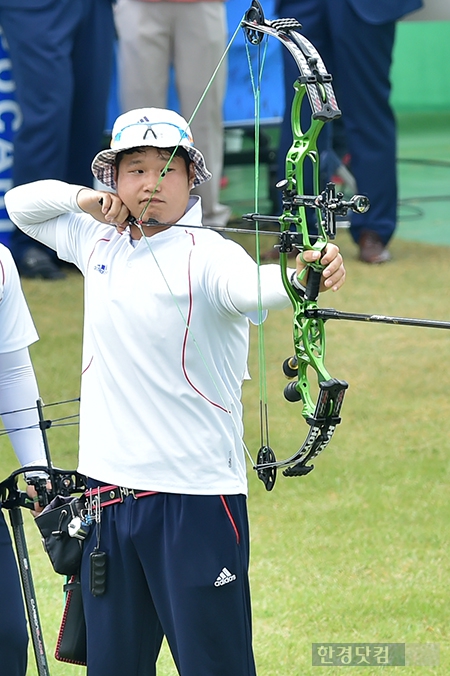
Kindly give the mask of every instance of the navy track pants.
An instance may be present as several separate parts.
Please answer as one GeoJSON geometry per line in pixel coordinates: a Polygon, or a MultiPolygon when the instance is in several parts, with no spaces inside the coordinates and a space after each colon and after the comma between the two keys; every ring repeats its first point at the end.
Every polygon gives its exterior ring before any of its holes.
{"type": "Polygon", "coordinates": [[[10,536],[2,510],[0,508],[0,673],[9,676],[25,676],[27,665],[27,652],[28,638],[24,607],[18,571],[10,536]]]}
{"type": "Polygon", "coordinates": [[[88,660],[88,676],[155,676],[156,661],[165,634],[180,676],[256,676],[251,643],[251,614],[248,577],[249,547],[248,522],[245,496],[202,496],[159,493],[137,499],[130,495],[122,503],[105,507],[102,511],[99,548],[107,554],[107,579],[105,595],[93,596],[89,589],[89,557],[97,542],[96,528],[92,526],[84,547],[81,577],[87,626],[88,660]]]}

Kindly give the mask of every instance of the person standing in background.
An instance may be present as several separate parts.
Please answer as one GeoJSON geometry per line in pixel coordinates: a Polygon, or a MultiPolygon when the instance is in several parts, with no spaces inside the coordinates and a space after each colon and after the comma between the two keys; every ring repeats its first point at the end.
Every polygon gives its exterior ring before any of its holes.
{"type": "MultiPolygon", "coordinates": [[[[36,405],[39,396],[37,384],[29,353],[28,346],[39,339],[23,295],[17,270],[10,252],[4,245],[0,244],[0,414],[17,457],[23,466],[31,466],[26,478],[31,479],[32,465],[47,465],[36,405]]],[[[7,525],[0,504],[0,655],[1,673],[10,676],[25,676],[27,665],[27,653],[28,637],[22,596],[16,562],[7,525]]],[[[32,495],[32,488],[27,490],[32,495]]]]}
{"type": "MultiPolygon", "coordinates": [[[[351,157],[351,171],[356,181],[358,192],[368,196],[372,206],[367,214],[352,214],[350,233],[359,250],[359,259],[365,263],[374,264],[386,262],[391,258],[387,246],[395,231],[397,216],[396,133],[394,114],[389,102],[391,87],[389,79],[395,35],[396,23],[401,17],[420,8],[423,0],[277,0],[275,8],[278,17],[297,19],[302,26],[301,32],[316,48],[322,57],[328,71],[332,75],[338,103],[341,110],[346,139],[351,157]]],[[[284,158],[292,142],[290,123],[290,108],[294,93],[293,82],[298,78],[298,70],[287,50],[283,50],[286,112],[283,122],[279,156],[284,158]]],[[[330,125],[326,125],[324,132],[331,140],[330,125]]]]}
{"type": "MultiPolygon", "coordinates": [[[[51,178],[86,185],[91,181],[90,163],[101,142],[105,127],[106,111],[112,72],[115,33],[112,6],[112,0],[5,0],[0,0],[0,24],[7,41],[16,87],[16,97],[24,119],[14,138],[13,185],[19,185],[41,179],[51,178]]],[[[54,253],[15,229],[11,235],[9,245],[21,276],[54,279],[65,277],[54,253]]]]}
{"type": "MultiPolygon", "coordinates": [[[[222,0],[207,0],[200,2],[189,0],[118,0],[115,10],[116,27],[118,35],[118,64],[120,100],[123,111],[150,106],[160,108],[166,108],[168,99],[170,66],[174,68],[176,87],[182,116],[189,120],[201,97],[226,47],[227,26],[225,5],[222,0]]],[[[222,112],[226,83],[226,69],[224,63],[216,75],[205,98],[190,125],[196,138],[201,140],[201,150],[213,176],[212,180],[194,191],[202,197],[203,213],[203,223],[208,226],[225,226],[231,214],[231,208],[219,203],[220,181],[222,175],[224,134],[222,112]]]]}

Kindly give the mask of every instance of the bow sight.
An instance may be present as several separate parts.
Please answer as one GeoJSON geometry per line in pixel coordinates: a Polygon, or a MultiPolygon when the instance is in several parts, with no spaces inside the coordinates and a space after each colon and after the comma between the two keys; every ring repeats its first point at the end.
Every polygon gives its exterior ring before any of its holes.
{"type": "MultiPolygon", "coordinates": [[[[336,192],[336,185],[332,182],[328,182],[325,190],[316,196],[306,195],[300,195],[293,189],[289,187],[289,181],[285,179],[277,183],[276,187],[282,191],[282,198],[283,212],[280,216],[267,215],[256,213],[244,214],[242,218],[249,221],[268,222],[276,223],[290,227],[295,225],[301,217],[298,211],[298,207],[306,207],[319,210],[321,215],[321,224],[329,240],[335,239],[336,234],[336,216],[346,216],[350,210],[356,213],[366,213],[370,207],[369,199],[362,195],[355,195],[346,201],[342,192],[336,192]]],[[[290,253],[293,249],[293,245],[300,249],[304,248],[302,232],[290,230],[285,230],[279,233],[280,241],[278,247],[282,253],[290,253]]],[[[315,236],[311,234],[311,239],[315,236]]]]}

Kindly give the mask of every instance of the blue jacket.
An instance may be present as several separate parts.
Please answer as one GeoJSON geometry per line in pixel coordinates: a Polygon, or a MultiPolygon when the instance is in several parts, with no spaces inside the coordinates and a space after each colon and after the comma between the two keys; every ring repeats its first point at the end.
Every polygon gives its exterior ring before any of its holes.
{"type": "MultiPolygon", "coordinates": [[[[13,9],[30,9],[38,10],[46,8],[55,3],[59,0],[0,0],[0,9],[6,8],[13,9]]],[[[111,0],[112,4],[115,0],[111,0]]]]}
{"type": "MultiPolygon", "coordinates": [[[[405,15],[422,7],[423,5],[423,0],[346,0],[361,19],[370,24],[383,24],[398,20],[405,15]]],[[[275,14],[278,16],[283,16],[283,9],[285,5],[292,5],[294,0],[276,0],[275,5],[275,14]]],[[[301,8],[301,0],[297,0],[297,5],[301,8]]],[[[28,2],[31,0],[17,0],[17,2],[28,2]]]]}
{"type": "Polygon", "coordinates": [[[357,14],[365,21],[372,24],[382,24],[398,20],[405,15],[422,7],[424,2],[421,0],[347,0],[357,14]]]}
{"type": "Polygon", "coordinates": [[[56,0],[0,0],[0,8],[29,9],[41,9],[52,4],[56,0]]]}

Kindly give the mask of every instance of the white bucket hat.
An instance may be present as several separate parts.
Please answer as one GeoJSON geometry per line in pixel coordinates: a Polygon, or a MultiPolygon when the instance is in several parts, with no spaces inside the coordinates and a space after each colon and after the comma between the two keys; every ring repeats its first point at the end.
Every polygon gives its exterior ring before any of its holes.
{"type": "Polygon", "coordinates": [[[94,175],[100,182],[116,190],[116,184],[114,178],[114,168],[116,155],[123,150],[146,146],[165,148],[183,147],[187,152],[194,165],[195,170],[194,187],[210,179],[212,175],[206,167],[204,158],[201,152],[194,147],[192,133],[187,123],[183,117],[171,110],[152,108],[143,108],[130,111],[119,116],[114,123],[111,139],[110,148],[97,154],[92,163],[91,168],[94,175]]]}

